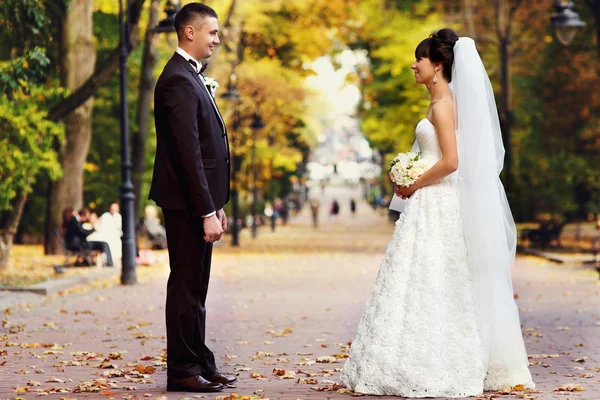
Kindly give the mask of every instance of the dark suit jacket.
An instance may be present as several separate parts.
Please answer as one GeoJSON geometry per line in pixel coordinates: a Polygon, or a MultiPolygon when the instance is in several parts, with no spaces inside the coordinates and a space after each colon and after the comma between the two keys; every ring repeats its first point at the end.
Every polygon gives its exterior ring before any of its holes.
{"type": "Polygon", "coordinates": [[[153,177],[149,196],[159,207],[180,210],[190,210],[195,216],[202,216],[221,209],[228,201],[230,192],[229,149],[225,125],[217,108],[192,66],[180,55],[175,53],[164,69],[157,82],[155,90],[154,108],[157,139],[157,145],[153,177]]]}
{"type": "Polygon", "coordinates": [[[65,240],[67,249],[72,250],[80,250],[86,247],[87,243],[86,239],[89,235],[95,231],[95,229],[88,230],[84,229],[81,222],[74,216],[65,226],[65,240]]]}

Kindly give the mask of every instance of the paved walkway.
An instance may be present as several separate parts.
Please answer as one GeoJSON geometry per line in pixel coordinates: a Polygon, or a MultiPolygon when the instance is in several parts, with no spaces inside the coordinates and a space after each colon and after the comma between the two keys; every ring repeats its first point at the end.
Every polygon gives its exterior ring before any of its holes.
{"type": "MultiPolygon", "coordinates": [[[[316,232],[310,227],[308,215],[302,214],[274,233],[263,229],[254,243],[244,232],[241,249],[232,249],[226,242],[216,250],[208,306],[208,337],[222,370],[239,374],[238,387],[226,389],[220,396],[251,395],[272,399],[345,399],[349,394],[314,390],[337,382],[348,342],[352,339],[393,226],[366,205],[360,203],[356,219],[349,215],[349,195],[359,196],[344,189],[330,188],[323,199],[321,226],[316,232]],[[330,201],[335,195],[342,205],[340,220],[328,220],[325,214],[330,201]]],[[[177,399],[186,398],[213,398],[217,396],[165,392],[166,374],[164,367],[164,291],[168,268],[164,265],[139,271],[146,282],[134,287],[108,286],[56,298],[45,304],[7,310],[0,333],[0,399],[37,398],[36,390],[45,390],[53,398],[177,399]]],[[[514,278],[534,379],[542,392],[529,395],[539,399],[600,399],[600,287],[595,273],[551,265],[532,258],[521,258],[514,270],[514,278]],[[552,390],[566,384],[579,385],[586,390],[561,394],[552,390]]]]}

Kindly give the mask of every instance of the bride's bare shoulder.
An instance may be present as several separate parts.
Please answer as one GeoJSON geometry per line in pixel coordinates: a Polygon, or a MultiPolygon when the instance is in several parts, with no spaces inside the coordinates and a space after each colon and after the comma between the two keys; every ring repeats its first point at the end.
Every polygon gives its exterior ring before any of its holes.
{"type": "Polygon", "coordinates": [[[454,116],[454,107],[453,100],[451,96],[447,96],[439,100],[432,104],[431,111],[434,122],[437,125],[438,122],[445,122],[453,120],[454,116]]]}

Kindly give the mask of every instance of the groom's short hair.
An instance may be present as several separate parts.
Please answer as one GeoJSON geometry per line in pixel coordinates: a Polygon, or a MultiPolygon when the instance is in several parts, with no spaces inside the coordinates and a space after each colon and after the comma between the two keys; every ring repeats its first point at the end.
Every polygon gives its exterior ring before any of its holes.
{"type": "Polygon", "coordinates": [[[205,4],[194,2],[186,5],[176,13],[174,24],[178,37],[182,37],[185,27],[188,25],[195,25],[198,21],[202,21],[206,18],[213,17],[218,19],[218,16],[215,10],[205,4]]]}

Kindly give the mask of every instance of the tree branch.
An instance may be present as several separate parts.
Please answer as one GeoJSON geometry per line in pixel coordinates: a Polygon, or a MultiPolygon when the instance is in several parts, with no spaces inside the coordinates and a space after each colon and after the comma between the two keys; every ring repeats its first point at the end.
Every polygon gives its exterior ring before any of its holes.
{"type": "Polygon", "coordinates": [[[512,17],[517,10],[521,5],[522,4],[522,0],[518,0],[510,7],[509,11],[509,15],[512,19],[512,17]]]}
{"type": "MultiPolygon", "coordinates": [[[[98,66],[92,75],[86,82],[65,99],[51,108],[48,114],[48,119],[54,121],[58,121],[63,119],[93,96],[95,95],[99,88],[105,84],[119,67],[120,46],[120,42],[106,59],[98,66]]],[[[129,4],[129,17],[130,23],[131,41],[128,47],[128,55],[138,45],[137,38],[137,27],[145,0],[130,0],[129,4]]]]}
{"type": "Polygon", "coordinates": [[[509,15],[506,30],[506,36],[509,42],[510,42],[510,36],[513,24],[513,18],[514,14],[522,4],[522,0],[517,0],[509,9],[509,15]]]}
{"type": "Polygon", "coordinates": [[[499,41],[500,42],[502,42],[503,38],[503,34],[501,25],[502,25],[503,20],[502,15],[502,9],[501,5],[500,0],[494,0],[496,11],[496,34],[499,41]]]}

